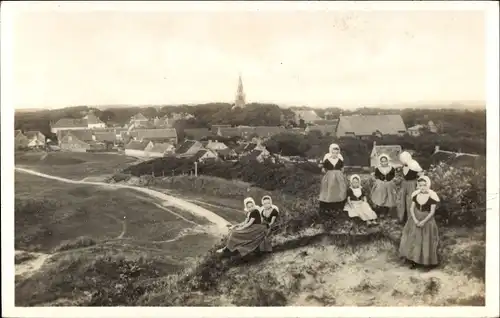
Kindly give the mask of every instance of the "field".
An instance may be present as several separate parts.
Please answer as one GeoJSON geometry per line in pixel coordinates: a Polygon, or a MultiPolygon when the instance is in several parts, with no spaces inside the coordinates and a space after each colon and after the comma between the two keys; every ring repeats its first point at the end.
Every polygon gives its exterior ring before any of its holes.
{"type": "MultiPolygon", "coordinates": [[[[316,215],[314,197],[302,198],[299,187],[293,191],[264,190],[246,182],[203,176],[198,177],[132,178],[124,183],[145,186],[193,203],[214,212],[230,222],[243,220],[242,200],[249,195],[258,201],[265,194],[271,194],[275,204],[279,206],[286,228],[273,237],[274,252],[270,255],[243,260],[233,259],[222,260],[212,252],[221,245],[221,238],[205,233],[206,220],[131,189],[116,189],[84,184],[70,184],[16,172],[16,306],[55,305],[124,306],[194,306],[198,305],[259,306],[405,306],[418,305],[455,306],[459,305],[484,306],[485,224],[473,227],[455,226],[440,226],[442,265],[429,272],[412,270],[398,258],[397,249],[401,227],[394,220],[384,219],[377,231],[368,231],[362,226],[355,226],[357,232],[349,232],[331,216],[326,219],[316,215]],[[316,226],[333,222],[333,227],[316,226]]],[[[22,156],[23,167],[76,180],[86,179],[87,167],[93,176],[109,175],[115,167],[128,163],[110,161],[94,154],[60,154],[48,158],[22,156]],[[75,159],[85,161],[69,163],[75,159]]],[[[454,182],[451,178],[440,178],[447,182],[454,182]]],[[[291,188],[296,184],[286,184],[291,188]]]]}
{"type": "Polygon", "coordinates": [[[117,154],[97,153],[46,152],[16,152],[15,157],[15,164],[19,167],[24,167],[45,173],[62,177],[78,180],[90,177],[98,177],[110,175],[121,169],[125,168],[138,161],[136,158],[129,157],[117,154]]]}

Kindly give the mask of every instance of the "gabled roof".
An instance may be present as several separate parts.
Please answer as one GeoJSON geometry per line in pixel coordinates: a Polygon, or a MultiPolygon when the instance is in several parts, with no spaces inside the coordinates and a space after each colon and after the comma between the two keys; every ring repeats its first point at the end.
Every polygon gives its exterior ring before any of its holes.
{"type": "Polygon", "coordinates": [[[134,150],[145,150],[146,146],[150,143],[146,141],[141,141],[131,140],[125,147],[125,149],[134,150]]]}
{"type": "Polygon", "coordinates": [[[379,155],[384,154],[388,155],[390,158],[390,163],[394,165],[400,165],[402,164],[399,158],[399,155],[402,151],[402,147],[399,145],[375,145],[372,150],[372,151],[371,155],[377,158],[378,158],[379,155]]]}
{"type": "Polygon", "coordinates": [[[39,131],[27,131],[24,135],[29,139],[35,139],[33,138],[41,139],[45,140],[45,136],[39,131]]]}
{"type": "Polygon", "coordinates": [[[81,140],[82,141],[92,141],[93,139],[93,134],[92,130],[86,129],[84,130],[59,130],[57,134],[58,139],[60,140],[67,135],[71,135],[77,139],[81,140]]]}
{"type": "Polygon", "coordinates": [[[325,124],[321,125],[317,125],[309,126],[305,129],[309,132],[313,131],[317,131],[323,134],[324,135],[328,133],[331,135],[335,135],[337,127],[337,124],[325,124]]]}
{"type": "Polygon", "coordinates": [[[15,138],[18,134],[22,134],[22,131],[20,130],[15,130],[14,133],[15,138]]]}
{"type": "Polygon", "coordinates": [[[454,152],[441,150],[437,150],[431,157],[432,163],[436,164],[440,162],[443,162],[453,166],[459,167],[467,166],[472,167],[484,160],[483,157],[477,154],[463,153],[454,152]]]}
{"type": "Polygon", "coordinates": [[[116,141],[116,133],[114,132],[94,132],[95,140],[98,141],[105,141],[112,142],[116,141]]]}
{"type": "Polygon", "coordinates": [[[90,141],[91,140],[85,140],[85,141],[78,138],[71,133],[69,133],[64,135],[59,139],[61,143],[62,144],[66,143],[77,144],[84,144],[89,145],[90,141]]]}
{"type": "Polygon", "coordinates": [[[208,128],[192,128],[190,129],[184,129],[184,132],[185,136],[189,137],[195,140],[199,140],[205,137],[212,135],[212,134],[208,128]]]}
{"type": "Polygon", "coordinates": [[[262,154],[263,151],[261,150],[252,150],[252,151],[248,153],[248,154],[244,156],[244,159],[251,160],[255,160],[258,156],[262,154]]]}
{"type": "Polygon", "coordinates": [[[312,122],[317,120],[321,120],[322,118],[318,116],[316,112],[313,110],[297,110],[295,111],[294,112],[296,117],[296,121],[298,121],[301,119],[302,119],[306,122],[312,122]]]}
{"type": "Polygon", "coordinates": [[[218,155],[223,156],[233,155],[237,153],[233,150],[229,148],[224,148],[226,149],[220,149],[214,150],[218,155]]]}
{"type": "Polygon", "coordinates": [[[137,137],[137,138],[141,140],[144,139],[152,139],[173,138],[177,138],[177,134],[176,129],[172,128],[167,128],[163,129],[138,129],[134,131],[134,133],[137,137]]]}
{"type": "Polygon", "coordinates": [[[173,145],[169,143],[155,143],[151,149],[150,152],[157,153],[164,153],[166,152],[173,147],[173,145]]]}
{"type": "Polygon", "coordinates": [[[424,128],[426,126],[419,124],[417,125],[415,125],[408,128],[408,130],[417,130],[417,131],[424,128]]]}
{"type": "Polygon", "coordinates": [[[341,116],[338,125],[337,132],[347,133],[351,132],[358,136],[370,136],[374,133],[379,132],[385,135],[396,135],[400,132],[406,131],[406,127],[401,116],[399,115],[356,115],[354,116],[341,116]]]}
{"type": "Polygon", "coordinates": [[[195,154],[194,154],[192,158],[196,161],[202,157],[208,152],[215,153],[213,154],[217,155],[216,153],[209,150],[207,150],[203,149],[205,150],[200,150],[195,154]]]}
{"type": "Polygon", "coordinates": [[[313,124],[318,125],[337,125],[338,123],[338,119],[326,120],[328,119],[319,119],[321,120],[317,120],[313,121],[313,124]]]}
{"type": "Polygon", "coordinates": [[[60,118],[56,123],[52,125],[52,128],[63,128],[88,127],[88,121],[85,119],[80,119],[64,118],[60,118]]]}
{"type": "Polygon", "coordinates": [[[188,141],[185,141],[177,147],[176,152],[178,154],[182,154],[186,152],[194,145],[195,145],[196,141],[186,140],[188,141]]]}
{"type": "Polygon", "coordinates": [[[103,122],[93,113],[88,113],[86,117],[87,121],[87,122],[89,125],[94,124],[102,124],[103,122]]]}

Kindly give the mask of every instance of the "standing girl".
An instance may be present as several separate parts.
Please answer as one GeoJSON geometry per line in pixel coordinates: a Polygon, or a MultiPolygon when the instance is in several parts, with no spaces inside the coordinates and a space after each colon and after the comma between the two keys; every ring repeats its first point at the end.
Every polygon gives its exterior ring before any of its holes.
{"type": "Polygon", "coordinates": [[[355,174],[350,177],[350,186],[347,191],[347,201],[345,206],[344,211],[348,212],[349,217],[359,217],[369,225],[376,224],[377,215],[375,213],[367,202],[367,199],[360,182],[361,180],[359,176],[355,174]]]}
{"type": "Polygon", "coordinates": [[[271,252],[271,247],[267,239],[267,231],[268,227],[263,223],[259,207],[255,203],[254,199],[249,197],[244,200],[244,209],[246,213],[246,217],[245,221],[232,227],[228,238],[226,246],[218,250],[217,253],[232,252],[238,251],[241,256],[244,256],[254,251],[262,251],[271,252]]]}
{"type": "Polygon", "coordinates": [[[389,155],[383,154],[378,157],[379,165],[375,169],[374,178],[375,176],[375,182],[372,189],[371,194],[371,199],[373,203],[376,207],[378,211],[379,215],[387,215],[390,209],[396,207],[396,186],[393,181],[395,177],[395,169],[390,165],[389,160],[389,155]]]}
{"type": "Polygon", "coordinates": [[[399,221],[404,224],[408,218],[411,204],[412,202],[412,195],[417,187],[417,180],[420,174],[421,175],[423,171],[417,161],[413,160],[411,154],[405,151],[400,154],[400,160],[403,164],[403,180],[401,184],[401,188],[399,194],[399,198],[397,203],[397,207],[398,217],[399,221]]]}
{"type": "Polygon", "coordinates": [[[336,144],[331,144],[329,148],[329,152],[325,155],[320,166],[324,175],[321,182],[321,189],[319,197],[321,211],[328,210],[341,210],[344,202],[346,198],[347,186],[345,177],[343,173],[343,166],[344,168],[343,158],[340,153],[340,147],[336,144]]]}
{"type": "Polygon", "coordinates": [[[401,256],[412,262],[413,267],[417,265],[433,266],[438,264],[438,257],[437,252],[439,240],[438,229],[434,216],[436,207],[440,200],[435,192],[430,189],[431,181],[427,176],[418,177],[418,185],[419,189],[412,194],[412,201],[410,209],[410,215],[403,229],[399,250],[401,256]]]}

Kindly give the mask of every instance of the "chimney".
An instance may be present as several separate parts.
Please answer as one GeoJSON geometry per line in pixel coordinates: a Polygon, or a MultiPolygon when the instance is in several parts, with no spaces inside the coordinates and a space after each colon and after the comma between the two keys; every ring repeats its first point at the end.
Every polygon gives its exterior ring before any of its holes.
{"type": "Polygon", "coordinates": [[[433,153],[437,153],[438,152],[440,148],[439,145],[436,145],[435,148],[435,152],[433,153]]]}

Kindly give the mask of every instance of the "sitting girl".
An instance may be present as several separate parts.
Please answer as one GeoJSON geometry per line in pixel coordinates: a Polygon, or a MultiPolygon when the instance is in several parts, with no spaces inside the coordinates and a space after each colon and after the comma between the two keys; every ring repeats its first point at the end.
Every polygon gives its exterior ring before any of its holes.
{"type": "Polygon", "coordinates": [[[278,218],[279,214],[279,210],[277,206],[272,203],[272,199],[269,195],[265,195],[267,196],[262,197],[261,202],[262,203],[261,214],[263,221],[268,227],[270,233],[275,227],[276,229],[276,222],[278,218]]]}
{"type": "Polygon", "coordinates": [[[226,246],[218,250],[217,253],[232,252],[238,251],[242,257],[254,251],[260,251],[269,252],[272,250],[267,238],[268,227],[262,222],[262,218],[260,213],[260,209],[252,198],[246,198],[244,201],[244,210],[246,213],[246,218],[244,222],[231,227],[230,233],[227,242],[226,246]]]}
{"type": "Polygon", "coordinates": [[[347,190],[347,201],[345,206],[344,211],[348,212],[349,217],[359,217],[369,225],[376,224],[377,215],[375,213],[367,202],[366,195],[360,185],[360,179],[359,175],[352,175],[350,179],[350,186],[347,190]]]}

